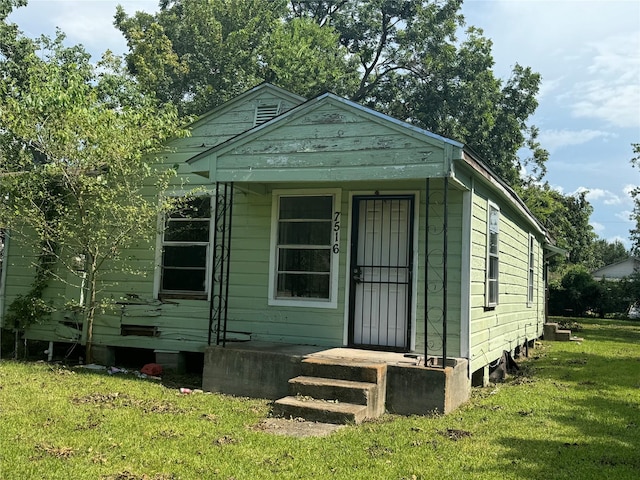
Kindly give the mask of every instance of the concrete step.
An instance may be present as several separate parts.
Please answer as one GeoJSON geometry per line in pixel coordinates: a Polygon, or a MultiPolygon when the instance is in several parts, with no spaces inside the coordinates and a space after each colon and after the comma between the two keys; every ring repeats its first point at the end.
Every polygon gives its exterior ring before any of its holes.
{"type": "Polygon", "coordinates": [[[383,384],[386,378],[386,371],[387,367],[385,363],[372,363],[353,361],[346,359],[338,359],[315,357],[311,357],[303,360],[301,364],[303,376],[338,379],[379,384],[383,384]]]}
{"type": "Polygon", "coordinates": [[[550,341],[570,341],[572,335],[570,330],[559,329],[559,323],[545,323],[543,326],[543,339],[550,341]]]}
{"type": "Polygon", "coordinates": [[[327,400],[336,400],[341,403],[350,403],[360,405],[368,405],[370,401],[376,393],[377,385],[373,383],[329,378],[303,376],[299,376],[289,380],[290,390],[291,394],[327,400]]]}
{"type": "Polygon", "coordinates": [[[367,417],[367,406],[336,402],[330,402],[314,399],[310,397],[300,397],[288,396],[275,401],[273,408],[274,415],[289,418],[303,418],[309,421],[340,424],[349,423],[360,423],[367,417]]]}

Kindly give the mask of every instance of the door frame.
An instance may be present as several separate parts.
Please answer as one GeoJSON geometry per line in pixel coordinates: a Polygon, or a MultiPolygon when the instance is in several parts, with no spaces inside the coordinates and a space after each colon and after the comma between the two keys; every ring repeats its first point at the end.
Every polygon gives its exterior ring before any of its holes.
{"type": "Polygon", "coordinates": [[[409,333],[406,351],[415,351],[416,346],[417,306],[417,291],[418,279],[421,272],[419,259],[420,217],[420,190],[395,190],[355,190],[349,192],[348,209],[348,224],[345,273],[345,282],[343,344],[347,346],[365,349],[366,345],[350,345],[350,309],[351,287],[351,264],[353,233],[353,208],[354,204],[353,197],[413,196],[414,202],[413,235],[412,239],[413,243],[412,256],[413,260],[412,271],[412,280],[409,286],[411,302],[408,307],[410,314],[407,326],[409,333]]]}

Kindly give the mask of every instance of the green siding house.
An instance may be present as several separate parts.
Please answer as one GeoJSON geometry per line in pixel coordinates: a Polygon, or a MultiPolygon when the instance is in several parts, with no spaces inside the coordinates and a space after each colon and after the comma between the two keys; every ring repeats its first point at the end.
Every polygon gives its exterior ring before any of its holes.
{"type": "MultiPolygon", "coordinates": [[[[99,314],[94,325],[94,351],[104,362],[112,362],[118,347],[152,349],[160,361],[172,361],[186,352],[205,352],[205,387],[232,393],[278,396],[281,390],[265,385],[279,380],[275,363],[268,373],[258,369],[266,362],[255,356],[276,351],[315,352],[337,348],[347,352],[376,352],[412,362],[413,368],[455,370],[462,392],[452,405],[465,401],[472,376],[486,378],[488,367],[506,352],[515,352],[542,335],[545,318],[545,251],[551,247],[547,233],[509,186],[499,179],[464,145],[400,121],[329,93],[309,100],[264,83],[206,114],[192,125],[190,137],[173,141],[163,158],[167,165],[180,165],[173,190],[156,194],[181,195],[196,187],[192,216],[179,213],[158,221],[161,227],[155,246],[142,246],[129,254],[144,276],[119,276],[102,294],[117,301],[117,307],[99,314]],[[206,371],[227,351],[239,355],[234,364],[210,377],[206,371]],[[250,367],[259,372],[254,380],[236,382],[250,367]]],[[[48,321],[29,327],[26,338],[54,342],[84,342],[83,326],[74,324],[73,313],[64,311],[62,299],[80,295],[78,287],[53,283],[46,292],[58,308],[48,321]]],[[[4,258],[2,309],[30,284],[29,253],[8,240],[4,258]]]]}

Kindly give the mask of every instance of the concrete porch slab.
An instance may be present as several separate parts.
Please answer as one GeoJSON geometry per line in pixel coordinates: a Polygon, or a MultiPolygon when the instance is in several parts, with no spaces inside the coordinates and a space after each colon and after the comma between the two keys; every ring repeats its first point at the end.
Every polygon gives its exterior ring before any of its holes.
{"type": "Polygon", "coordinates": [[[459,358],[447,359],[445,368],[429,366],[430,363],[441,364],[441,359],[427,359],[427,367],[419,354],[408,357],[401,353],[357,349],[342,347],[331,348],[314,346],[251,341],[210,347],[205,350],[203,377],[203,390],[234,395],[272,399],[274,400],[289,395],[289,379],[302,375],[302,360],[306,358],[313,359],[330,359],[347,363],[384,363],[388,364],[386,388],[386,410],[392,413],[407,415],[413,414],[448,413],[467,401],[470,395],[470,381],[468,377],[468,360],[459,358]]]}

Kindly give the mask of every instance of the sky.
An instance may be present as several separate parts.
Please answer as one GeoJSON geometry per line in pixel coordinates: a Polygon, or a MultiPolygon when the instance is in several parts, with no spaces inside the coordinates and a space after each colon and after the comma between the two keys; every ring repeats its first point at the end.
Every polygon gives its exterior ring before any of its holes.
{"type": "MultiPolygon", "coordinates": [[[[538,110],[530,122],[539,128],[541,145],[550,152],[545,178],[552,187],[567,195],[587,190],[587,198],[594,208],[591,223],[597,236],[609,241],[620,240],[629,248],[629,230],[633,225],[629,218],[633,206],[629,191],[640,183],[640,170],[632,168],[630,161],[633,155],[631,143],[640,143],[640,0],[465,0],[462,10],[467,26],[479,27],[493,43],[494,71],[499,78],[506,82],[515,63],[532,68],[542,76],[538,110]]],[[[27,36],[35,37],[41,34],[53,35],[57,26],[65,33],[69,44],[82,43],[96,60],[107,48],[117,54],[127,53],[126,41],[112,24],[117,4],[121,4],[129,16],[138,10],[153,12],[158,8],[158,0],[119,1],[103,0],[29,0],[29,6],[16,10],[10,17],[27,36]]]]}

